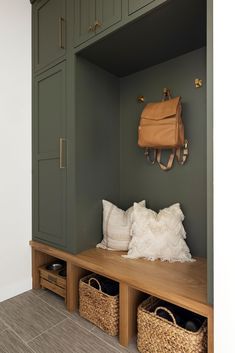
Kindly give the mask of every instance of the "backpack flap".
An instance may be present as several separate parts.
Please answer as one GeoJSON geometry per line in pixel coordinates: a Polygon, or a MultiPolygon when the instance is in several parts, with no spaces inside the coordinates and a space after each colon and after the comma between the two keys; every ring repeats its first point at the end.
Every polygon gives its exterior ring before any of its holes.
{"type": "Polygon", "coordinates": [[[181,97],[176,97],[176,98],[161,102],[157,103],[151,103],[147,104],[143,111],[141,115],[139,130],[138,144],[140,147],[149,148],[161,149],[166,148],[176,148],[184,144],[184,136],[183,125],[181,119],[181,105],[180,103],[181,97]]]}
{"type": "Polygon", "coordinates": [[[141,115],[141,119],[154,120],[162,120],[176,115],[177,111],[180,101],[181,97],[177,97],[172,99],[160,102],[154,103],[150,103],[146,105],[141,115]]]}

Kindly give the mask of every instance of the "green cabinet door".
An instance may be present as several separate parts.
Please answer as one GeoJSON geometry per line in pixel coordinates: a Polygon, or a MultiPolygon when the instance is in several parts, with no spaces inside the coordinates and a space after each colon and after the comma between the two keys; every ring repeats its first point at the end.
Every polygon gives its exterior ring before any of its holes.
{"type": "Polygon", "coordinates": [[[75,14],[74,35],[75,47],[85,42],[99,33],[105,30],[120,21],[122,17],[122,0],[75,0],[75,14]]]}
{"type": "Polygon", "coordinates": [[[137,11],[143,7],[149,4],[155,0],[128,0],[128,13],[129,15],[137,11]]]}
{"type": "Polygon", "coordinates": [[[65,91],[65,63],[61,63],[40,75],[35,78],[34,97],[33,132],[33,211],[33,237],[37,239],[45,241],[50,244],[62,247],[66,246],[66,157],[65,144],[66,114],[65,91]]]}
{"type": "Polygon", "coordinates": [[[65,55],[65,45],[66,47],[65,38],[65,0],[41,0],[43,1],[36,2],[33,8],[33,16],[34,56],[34,65],[36,70],[46,66],[52,63],[65,55]]]}
{"type": "Polygon", "coordinates": [[[115,24],[121,20],[122,16],[122,11],[121,0],[96,0],[96,19],[95,24],[96,30],[96,34],[99,33],[115,24]]]}
{"type": "Polygon", "coordinates": [[[75,0],[75,20],[74,31],[75,45],[78,45],[86,41],[95,35],[95,26],[94,28],[95,20],[95,0],[75,0]]]}

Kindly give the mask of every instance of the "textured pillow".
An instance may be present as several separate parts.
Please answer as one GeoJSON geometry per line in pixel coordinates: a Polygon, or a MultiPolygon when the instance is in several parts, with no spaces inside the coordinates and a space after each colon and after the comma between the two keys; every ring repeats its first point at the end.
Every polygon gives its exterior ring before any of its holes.
{"type": "Polygon", "coordinates": [[[132,239],[129,245],[129,249],[128,254],[123,256],[131,259],[144,257],[150,260],[160,259],[164,262],[166,260],[172,262],[178,261],[182,262],[189,261],[193,261],[188,247],[184,239],[186,239],[186,234],[182,222],[185,219],[178,203],[171,206],[160,211],[159,214],[138,204],[134,203],[134,210],[132,217],[133,222],[131,231],[132,239]]]}
{"type": "MultiPolygon", "coordinates": [[[[111,250],[127,251],[128,249],[129,243],[131,239],[130,234],[132,223],[132,218],[133,206],[126,211],[120,209],[110,202],[103,200],[103,239],[101,243],[96,246],[100,248],[111,250]]],[[[142,201],[138,204],[145,206],[145,201],[142,201]]]]}

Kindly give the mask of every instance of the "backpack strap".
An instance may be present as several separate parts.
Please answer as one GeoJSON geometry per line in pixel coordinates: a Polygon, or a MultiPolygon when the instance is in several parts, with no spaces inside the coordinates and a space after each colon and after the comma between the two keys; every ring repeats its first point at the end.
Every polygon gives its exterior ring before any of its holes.
{"type": "Polygon", "coordinates": [[[173,165],[174,160],[176,152],[175,148],[174,150],[173,148],[172,151],[170,155],[166,166],[161,162],[161,155],[162,151],[160,150],[158,150],[157,155],[157,160],[158,164],[162,170],[167,171],[171,169],[173,165]]]}
{"type": "Polygon", "coordinates": [[[185,140],[183,148],[179,147],[180,148],[177,148],[176,152],[176,156],[179,164],[184,165],[187,160],[189,153],[188,145],[188,141],[186,140],[185,140]]]}
{"type": "Polygon", "coordinates": [[[145,148],[145,150],[144,154],[148,162],[152,164],[153,165],[155,164],[156,160],[156,149],[150,148],[145,148]],[[151,158],[151,153],[153,156],[153,158],[151,158]],[[151,152],[152,150],[152,154],[151,152]]]}

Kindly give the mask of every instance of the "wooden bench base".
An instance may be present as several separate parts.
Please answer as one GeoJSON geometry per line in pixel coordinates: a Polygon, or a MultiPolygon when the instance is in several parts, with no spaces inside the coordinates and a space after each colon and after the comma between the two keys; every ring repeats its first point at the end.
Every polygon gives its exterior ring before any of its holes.
{"type": "Polygon", "coordinates": [[[66,261],[67,265],[67,310],[72,312],[78,309],[78,284],[80,279],[90,271],[107,277],[120,282],[120,325],[119,336],[120,344],[127,347],[131,339],[136,333],[136,322],[137,308],[145,295],[149,294],[177,305],[206,317],[208,322],[208,353],[213,353],[213,308],[207,302],[206,259],[198,258],[196,262],[190,263],[169,263],[157,261],[153,262],[141,259],[139,260],[131,260],[121,257],[122,252],[112,252],[100,249],[91,249],[83,252],[77,255],[73,255],[38,242],[31,241],[32,251],[32,263],[33,285],[34,289],[40,288],[39,267],[55,259],[60,259],[66,261]]]}

